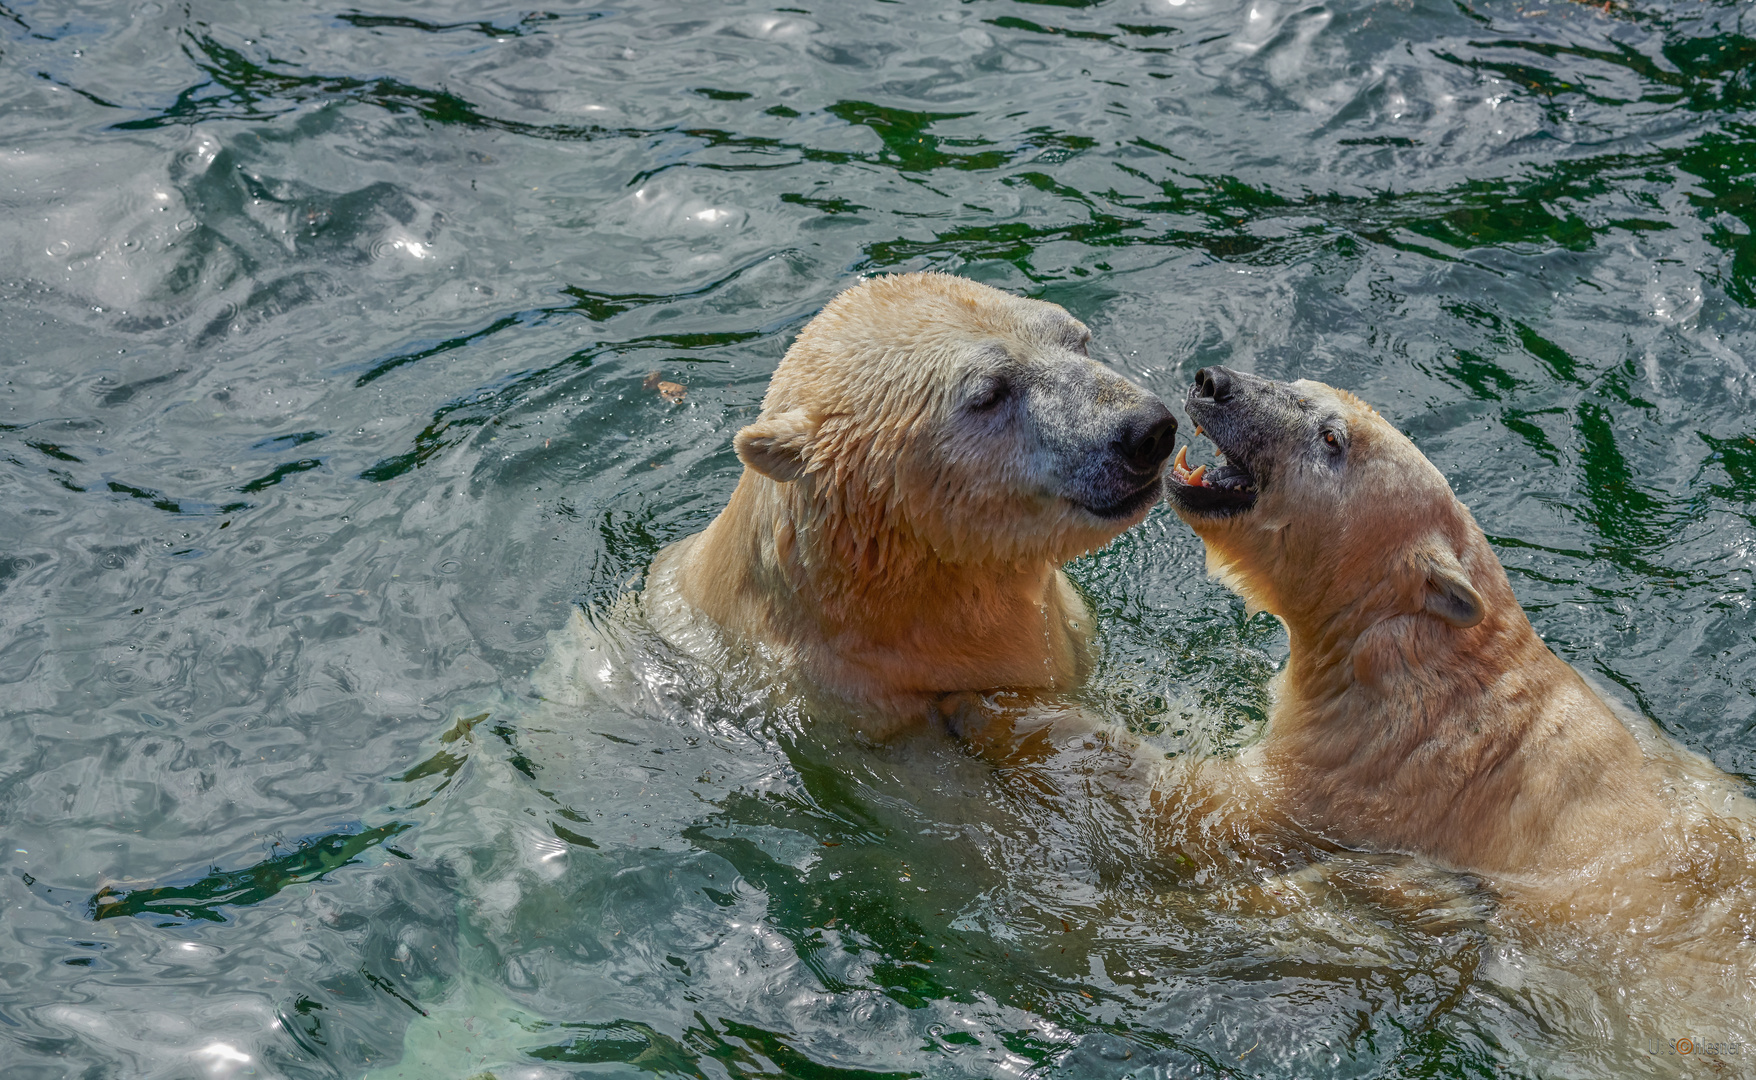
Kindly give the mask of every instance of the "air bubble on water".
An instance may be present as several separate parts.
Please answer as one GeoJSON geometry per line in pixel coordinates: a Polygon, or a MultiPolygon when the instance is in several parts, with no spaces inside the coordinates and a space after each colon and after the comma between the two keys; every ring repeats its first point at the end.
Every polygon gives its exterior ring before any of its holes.
{"type": "Polygon", "coordinates": [[[377,259],[385,259],[398,255],[408,256],[418,260],[428,258],[432,250],[431,246],[405,233],[393,232],[372,245],[372,256],[377,259]]]}

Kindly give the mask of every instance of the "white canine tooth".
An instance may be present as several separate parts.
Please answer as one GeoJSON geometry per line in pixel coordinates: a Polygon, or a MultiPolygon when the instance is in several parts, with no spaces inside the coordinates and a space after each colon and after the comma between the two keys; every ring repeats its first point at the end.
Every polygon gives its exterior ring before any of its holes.
{"type": "Polygon", "coordinates": [[[1190,486],[1206,486],[1203,479],[1207,471],[1207,465],[1201,465],[1188,474],[1186,483],[1190,486]]]}

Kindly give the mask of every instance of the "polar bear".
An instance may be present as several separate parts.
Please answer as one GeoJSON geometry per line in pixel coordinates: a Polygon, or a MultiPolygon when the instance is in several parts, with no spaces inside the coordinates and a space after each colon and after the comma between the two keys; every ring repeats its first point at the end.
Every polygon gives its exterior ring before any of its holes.
{"type": "Polygon", "coordinates": [[[1438,471],[1411,442],[1354,395],[1311,381],[1284,383],[1213,366],[1199,371],[1185,401],[1188,416],[1222,453],[1224,462],[1189,470],[1185,449],[1169,469],[1168,500],[1205,543],[1209,569],[1257,610],[1271,611],[1287,626],[1291,646],[1264,735],[1236,764],[1248,783],[1232,789],[1241,816],[1269,809],[1340,846],[1425,856],[1449,868],[1483,875],[1502,897],[1545,920],[1588,923],[1649,942],[1683,934],[1734,965],[1718,971],[1752,999],[1756,966],[1747,944],[1756,929],[1756,815],[1739,782],[1662,737],[1649,721],[1612,706],[1535,634],[1483,532],[1438,471]]]}
{"type": "Polygon", "coordinates": [[[1015,296],[957,276],[927,272],[874,278],[838,294],[801,332],[772,376],[759,416],[734,437],[745,470],[726,507],[706,529],[662,549],[651,566],[644,601],[648,618],[665,638],[693,653],[758,654],[788,679],[850,707],[876,732],[891,722],[931,714],[948,695],[998,688],[1060,692],[1078,684],[1086,668],[1090,616],[1060,568],[1064,562],[1106,544],[1142,519],[1159,499],[1177,422],[1160,400],[1089,357],[1087,328],[1057,305],[1015,296]]]}

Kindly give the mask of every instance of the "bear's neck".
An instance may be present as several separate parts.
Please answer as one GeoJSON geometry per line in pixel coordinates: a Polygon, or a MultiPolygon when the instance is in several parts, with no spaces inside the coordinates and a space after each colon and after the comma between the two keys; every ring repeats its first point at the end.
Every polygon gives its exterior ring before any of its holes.
{"type": "Polygon", "coordinates": [[[1342,843],[1427,854],[1460,868],[1492,873],[1587,863],[1602,840],[1588,824],[1610,815],[1636,831],[1650,826],[1656,804],[1640,782],[1641,753],[1631,735],[1572,668],[1555,656],[1533,631],[1496,561],[1478,584],[1488,612],[1478,625],[1459,629],[1425,613],[1346,614],[1323,621],[1288,619],[1291,651],[1261,748],[1264,763],[1302,816],[1342,843]]]}
{"type": "Polygon", "coordinates": [[[805,503],[803,493],[747,470],[724,511],[698,538],[678,578],[685,599],[720,626],[736,627],[770,650],[779,650],[813,685],[855,704],[900,712],[917,712],[943,693],[1004,688],[1071,690],[1087,667],[1088,613],[1056,563],[1046,558],[1024,563],[970,565],[942,561],[924,542],[902,529],[836,519],[805,503]]]}

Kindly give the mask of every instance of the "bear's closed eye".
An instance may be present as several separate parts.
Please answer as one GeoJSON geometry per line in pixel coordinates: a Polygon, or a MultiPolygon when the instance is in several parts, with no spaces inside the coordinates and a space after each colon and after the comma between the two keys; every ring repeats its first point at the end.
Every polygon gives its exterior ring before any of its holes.
{"type": "Polygon", "coordinates": [[[988,412],[994,410],[1011,397],[1012,389],[1011,382],[1002,377],[996,377],[978,385],[970,397],[967,407],[971,412],[988,412]]]}

